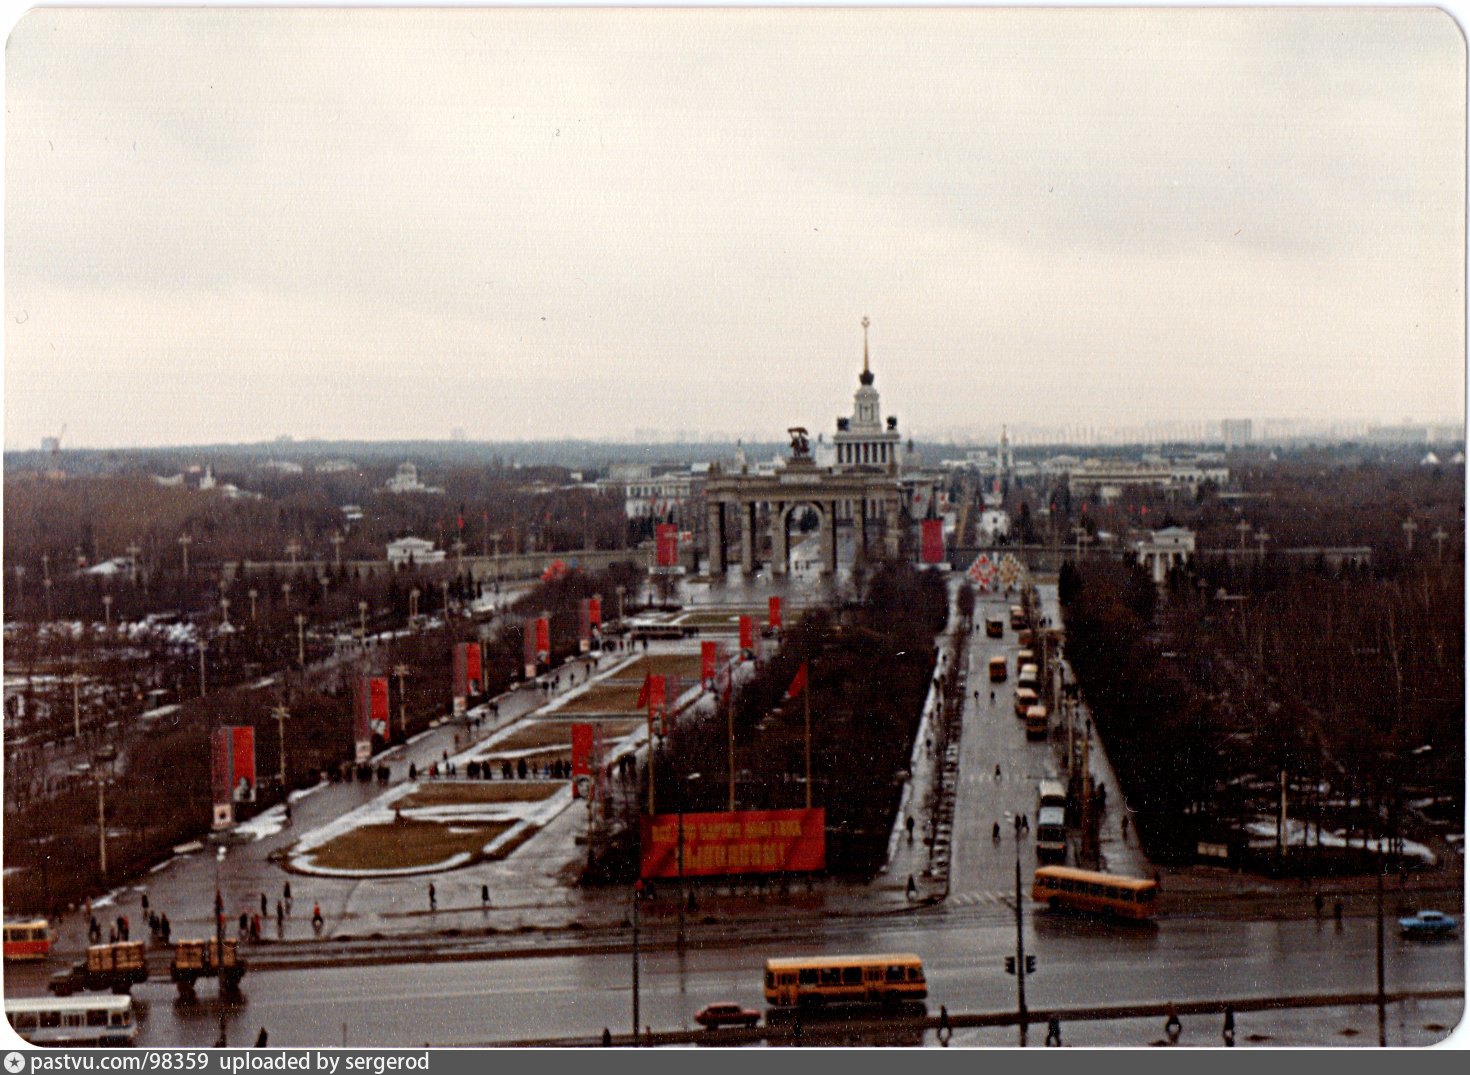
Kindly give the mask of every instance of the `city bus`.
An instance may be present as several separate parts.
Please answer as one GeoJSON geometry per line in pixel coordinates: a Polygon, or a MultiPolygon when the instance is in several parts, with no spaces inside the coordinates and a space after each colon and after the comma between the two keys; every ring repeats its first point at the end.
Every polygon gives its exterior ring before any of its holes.
{"type": "Polygon", "coordinates": [[[1039,698],[1033,689],[1026,687],[1019,687],[1016,692],[1015,699],[1015,713],[1018,718],[1024,719],[1030,708],[1039,704],[1039,698]]]}
{"type": "Polygon", "coordinates": [[[998,617],[987,617],[985,623],[987,637],[992,638],[999,638],[1003,637],[1004,631],[1004,620],[998,617]]]}
{"type": "Polygon", "coordinates": [[[1039,670],[1037,665],[1029,663],[1022,666],[1017,676],[1017,686],[1023,688],[1028,688],[1039,694],[1039,670]]]}
{"type": "Polygon", "coordinates": [[[1037,821],[1037,839],[1036,846],[1038,860],[1044,863],[1064,862],[1066,855],[1066,829],[1064,808],[1058,805],[1045,805],[1038,810],[1037,821]]]}
{"type": "Polygon", "coordinates": [[[6,998],[4,1006],[6,1017],[21,1038],[35,1045],[85,1047],[133,1045],[137,1035],[132,996],[126,995],[105,995],[94,997],[68,998],[6,998]]]}
{"type": "Polygon", "coordinates": [[[1011,605],[1009,609],[1010,622],[1012,629],[1020,631],[1025,628],[1026,624],[1025,613],[1023,607],[1019,605],[1011,605]]]}
{"type": "Polygon", "coordinates": [[[41,961],[49,957],[51,946],[51,934],[48,920],[42,919],[8,922],[3,923],[3,960],[8,961],[41,961]]]}
{"type": "Polygon", "coordinates": [[[1048,711],[1044,705],[1037,704],[1028,707],[1025,717],[1025,732],[1028,740],[1045,740],[1049,731],[1049,722],[1048,711]]]}
{"type": "Polygon", "coordinates": [[[1139,920],[1150,918],[1156,910],[1157,884],[1150,880],[1084,870],[1063,866],[1041,866],[1035,872],[1032,893],[1033,901],[1046,904],[1053,909],[1062,908],[1139,920]]]}
{"type": "Polygon", "coordinates": [[[768,959],[765,964],[765,999],[773,1009],[833,1004],[876,1003],[892,1004],[926,999],[927,985],[920,956],[911,954],[879,954],[869,955],[768,959]]]}
{"type": "Polygon", "coordinates": [[[1007,678],[1007,662],[1005,656],[995,656],[989,660],[989,677],[991,682],[1004,682],[1007,678]]]}
{"type": "Polygon", "coordinates": [[[1036,660],[1034,652],[1028,648],[1023,647],[1016,655],[1016,671],[1018,676],[1024,666],[1030,664],[1035,664],[1036,660]]]}

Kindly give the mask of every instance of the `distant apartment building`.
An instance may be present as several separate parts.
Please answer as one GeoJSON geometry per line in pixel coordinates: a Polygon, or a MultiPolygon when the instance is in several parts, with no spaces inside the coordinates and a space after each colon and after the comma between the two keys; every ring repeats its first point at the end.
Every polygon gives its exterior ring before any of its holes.
{"type": "Polygon", "coordinates": [[[1252,423],[1250,419],[1226,419],[1221,421],[1221,436],[1224,444],[1225,450],[1229,451],[1243,447],[1252,441],[1252,423]]]}

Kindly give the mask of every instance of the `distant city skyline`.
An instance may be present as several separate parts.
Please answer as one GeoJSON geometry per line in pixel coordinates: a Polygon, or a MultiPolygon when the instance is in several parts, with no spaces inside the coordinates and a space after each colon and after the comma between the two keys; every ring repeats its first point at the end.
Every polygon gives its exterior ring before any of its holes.
{"type": "Polygon", "coordinates": [[[276,10],[224,9],[34,9],[14,26],[7,51],[5,450],[31,450],[61,434],[61,449],[262,442],[281,434],[331,440],[637,440],[639,432],[776,441],[790,424],[828,435],[850,405],[868,316],[876,384],[905,438],[981,441],[1005,424],[1019,441],[1172,429],[1215,429],[1232,417],[1318,430],[1464,423],[1465,52],[1455,21],[1435,9],[276,10]]]}

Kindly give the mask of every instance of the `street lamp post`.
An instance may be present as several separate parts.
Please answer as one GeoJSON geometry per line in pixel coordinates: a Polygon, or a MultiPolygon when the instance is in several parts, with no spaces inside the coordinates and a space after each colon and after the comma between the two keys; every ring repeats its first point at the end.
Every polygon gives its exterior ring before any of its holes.
{"type": "Polygon", "coordinates": [[[368,607],[368,603],[365,599],[358,602],[358,608],[360,616],[360,631],[363,638],[366,639],[366,616],[368,607]]]}
{"type": "Polygon", "coordinates": [[[97,786],[97,813],[99,842],[99,871],[104,884],[108,874],[107,855],[105,799],[106,777],[100,765],[94,765],[94,774],[97,786]]]}
{"type": "Polygon", "coordinates": [[[298,659],[303,672],[306,666],[304,640],[304,628],[307,617],[303,614],[298,614],[295,618],[298,629],[298,659]]]}
{"type": "Polygon", "coordinates": [[[282,583],[283,600],[287,609],[291,607],[290,599],[292,588],[292,584],[288,581],[282,583]]]}
{"type": "Polygon", "coordinates": [[[1015,883],[1016,965],[1018,1012],[1019,1046],[1025,1047],[1027,1043],[1028,1019],[1025,992],[1026,961],[1024,946],[1021,876],[1020,831],[1018,826],[1016,834],[1015,863],[1015,883]]]}
{"type": "Polygon", "coordinates": [[[287,793],[286,742],[284,732],[285,721],[290,717],[289,709],[284,705],[279,705],[273,708],[272,713],[278,724],[278,740],[279,752],[278,779],[282,789],[283,798],[287,793]]]}
{"type": "Polygon", "coordinates": [[[677,945],[680,950],[685,946],[686,930],[685,910],[687,899],[684,870],[684,816],[686,809],[686,799],[689,785],[700,778],[702,774],[698,772],[685,774],[679,785],[677,864],[679,887],[678,928],[677,945]]]}
{"type": "Polygon", "coordinates": [[[1418,527],[1417,523],[1411,516],[1402,523],[1402,528],[1406,537],[1406,552],[1413,553],[1414,534],[1418,527]]]}
{"type": "Polygon", "coordinates": [[[141,547],[135,543],[130,543],[125,550],[129,554],[130,580],[132,584],[136,585],[138,580],[138,559],[142,551],[141,547]]]}
{"type": "Polygon", "coordinates": [[[248,589],[248,597],[250,601],[251,613],[251,622],[253,626],[257,621],[257,603],[258,591],[254,588],[248,589]]]}
{"type": "Polygon", "coordinates": [[[181,547],[182,553],[182,568],[184,577],[187,578],[189,573],[188,551],[189,547],[193,540],[189,533],[183,533],[177,540],[181,547]]]}
{"type": "Polygon", "coordinates": [[[639,906],[643,889],[642,880],[637,880],[634,885],[632,903],[632,1039],[635,1046],[638,1040],[640,1022],[639,957],[639,906]]]}
{"type": "Polygon", "coordinates": [[[207,646],[207,641],[201,637],[198,645],[199,651],[200,673],[200,696],[203,697],[206,693],[206,670],[205,657],[207,646]]]}
{"type": "Polygon", "coordinates": [[[79,686],[81,677],[79,669],[74,669],[72,674],[74,721],[74,736],[79,742],[81,738],[81,730],[79,696],[79,686]]]}
{"type": "Polygon", "coordinates": [[[228,613],[230,605],[229,599],[222,596],[220,600],[222,622],[222,626],[229,627],[228,613]]]}
{"type": "Polygon", "coordinates": [[[450,583],[448,579],[443,579],[440,584],[443,595],[443,614],[445,623],[446,633],[451,631],[451,626],[449,608],[449,593],[450,583]]]}
{"type": "Polygon", "coordinates": [[[419,613],[419,604],[420,590],[417,586],[410,590],[409,596],[410,614],[410,620],[416,620],[419,613]]]}
{"type": "Polygon", "coordinates": [[[1437,565],[1442,566],[1442,562],[1443,546],[1449,535],[1441,525],[1434,531],[1431,536],[1436,543],[1437,549],[1437,565]]]}
{"type": "Polygon", "coordinates": [[[285,551],[290,556],[293,573],[296,566],[298,554],[303,550],[299,542],[294,539],[287,544],[285,551]]]}
{"type": "Polygon", "coordinates": [[[43,579],[43,587],[45,596],[46,614],[47,620],[50,621],[54,619],[52,604],[52,580],[48,577],[43,579]]]}
{"type": "Polygon", "coordinates": [[[110,612],[113,601],[112,594],[106,594],[103,597],[105,620],[105,627],[110,630],[111,626],[110,612]]]}
{"type": "Polygon", "coordinates": [[[334,557],[335,565],[339,570],[342,566],[341,559],[341,546],[345,539],[340,531],[334,531],[331,541],[334,547],[334,557]]]}
{"type": "Polygon", "coordinates": [[[406,738],[406,713],[405,690],[405,680],[410,671],[409,665],[399,663],[394,667],[393,674],[398,678],[400,690],[400,734],[406,738]]]}

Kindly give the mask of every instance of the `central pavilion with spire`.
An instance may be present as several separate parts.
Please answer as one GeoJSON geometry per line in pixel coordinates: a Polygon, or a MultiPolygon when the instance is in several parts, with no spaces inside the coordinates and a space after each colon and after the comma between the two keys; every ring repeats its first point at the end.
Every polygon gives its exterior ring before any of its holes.
{"type": "Polygon", "coordinates": [[[885,426],[880,411],[879,393],[874,386],[875,377],[870,368],[868,338],[869,319],[865,316],[861,322],[864,332],[863,368],[859,378],[860,384],[855,393],[853,413],[850,417],[839,417],[833,440],[835,455],[833,466],[838,471],[870,469],[898,471],[904,461],[896,417],[890,415],[885,426]]]}

